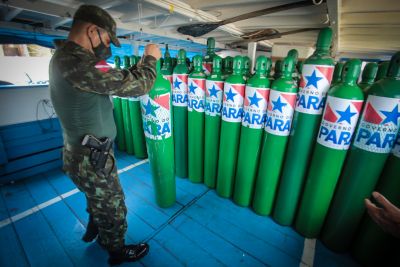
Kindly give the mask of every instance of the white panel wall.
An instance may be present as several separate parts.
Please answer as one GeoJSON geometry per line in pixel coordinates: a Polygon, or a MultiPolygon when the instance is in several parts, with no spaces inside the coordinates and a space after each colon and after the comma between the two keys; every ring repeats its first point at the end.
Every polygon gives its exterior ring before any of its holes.
{"type": "Polygon", "coordinates": [[[44,106],[41,101],[44,100],[48,100],[50,106],[51,106],[49,90],[48,86],[41,86],[39,87],[32,87],[9,89],[0,89],[0,126],[26,122],[50,118],[48,114],[52,114],[53,111],[51,107],[44,106]]]}
{"type": "Polygon", "coordinates": [[[288,46],[290,45],[274,45],[272,48],[272,57],[277,57],[282,58],[286,57],[289,50],[293,49],[297,49],[297,50],[299,54],[299,58],[302,59],[307,58],[313,53],[315,49],[311,47],[290,46],[288,46]]]}

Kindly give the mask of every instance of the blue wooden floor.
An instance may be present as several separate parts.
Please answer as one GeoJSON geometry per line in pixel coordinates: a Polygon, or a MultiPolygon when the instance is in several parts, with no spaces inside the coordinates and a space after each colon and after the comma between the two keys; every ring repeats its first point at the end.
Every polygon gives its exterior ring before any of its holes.
{"type": "MultiPolygon", "coordinates": [[[[122,153],[117,153],[117,161],[120,172],[120,180],[126,196],[126,204],[128,208],[128,221],[127,242],[147,241],[150,245],[150,252],[144,259],[129,266],[230,266],[346,266],[357,266],[349,256],[336,254],[328,250],[317,241],[311,262],[302,262],[304,238],[288,227],[279,226],[268,217],[258,216],[249,209],[236,206],[231,200],[218,197],[214,191],[201,184],[193,184],[186,179],[177,178],[177,203],[169,209],[162,209],[157,206],[154,199],[149,164],[141,162],[132,156],[122,153]],[[124,172],[123,168],[138,162],[143,163],[124,172]]],[[[55,170],[11,184],[0,187],[0,266],[107,266],[107,254],[96,242],[88,244],[81,241],[88,218],[85,208],[85,197],[60,170],[55,170]]]]}

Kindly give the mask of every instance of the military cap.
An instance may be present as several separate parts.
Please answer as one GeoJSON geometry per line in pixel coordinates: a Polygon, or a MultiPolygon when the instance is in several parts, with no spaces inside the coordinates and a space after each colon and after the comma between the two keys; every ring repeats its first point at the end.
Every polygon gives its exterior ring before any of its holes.
{"type": "Polygon", "coordinates": [[[111,41],[115,46],[120,47],[120,43],[116,35],[116,23],[109,13],[103,9],[97,6],[93,5],[81,5],[75,13],[73,19],[86,22],[91,23],[107,31],[110,37],[111,41]]]}

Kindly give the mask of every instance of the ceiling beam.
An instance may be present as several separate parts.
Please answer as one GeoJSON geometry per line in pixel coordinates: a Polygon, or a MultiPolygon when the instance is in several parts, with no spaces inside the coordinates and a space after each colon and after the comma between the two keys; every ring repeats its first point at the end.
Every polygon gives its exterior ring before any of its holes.
{"type": "Polygon", "coordinates": [[[11,10],[7,10],[7,14],[6,12],[2,17],[2,20],[5,21],[10,21],[23,11],[23,9],[17,8],[9,8],[11,7],[7,8],[11,10]]]}
{"type": "MultiPolygon", "coordinates": [[[[167,10],[170,10],[184,16],[203,22],[219,22],[220,19],[213,15],[207,12],[205,12],[199,9],[194,9],[188,4],[178,0],[144,0],[145,2],[150,3],[156,6],[161,7],[167,10]]],[[[235,35],[241,35],[245,33],[232,23],[219,27],[219,29],[235,35]]],[[[260,42],[261,45],[269,47],[272,47],[272,43],[267,41],[262,41],[264,42],[260,42]]]]}

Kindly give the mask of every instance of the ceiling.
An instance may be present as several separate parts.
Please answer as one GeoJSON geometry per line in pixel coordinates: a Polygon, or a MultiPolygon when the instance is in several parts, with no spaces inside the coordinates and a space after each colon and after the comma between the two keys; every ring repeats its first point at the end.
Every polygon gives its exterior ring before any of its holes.
{"type": "Polygon", "coordinates": [[[0,28],[24,29],[28,31],[35,31],[55,35],[66,36],[71,23],[73,14],[81,4],[96,4],[106,9],[117,21],[118,35],[125,36],[126,41],[164,43],[191,51],[204,51],[207,37],[215,37],[218,48],[222,48],[243,47],[248,47],[241,37],[243,34],[262,29],[273,29],[281,33],[310,28],[315,30],[285,35],[280,38],[266,40],[258,42],[258,50],[270,50],[273,45],[286,45],[312,47],[315,43],[319,28],[331,26],[334,32],[333,50],[335,55],[346,55],[357,54],[377,56],[382,55],[387,55],[400,50],[400,6],[398,1],[394,0],[313,0],[322,4],[286,10],[237,22],[223,26],[201,37],[196,38],[178,33],[176,29],[180,26],[201,21],[206,22],[214,22],[250,12],[284,4],[296,2],[301,0],[187,0],[183,1],[171,0],[96,0],[86,0],[82,1],[72,0],[3,0],[0,4],[0,28]]]}

